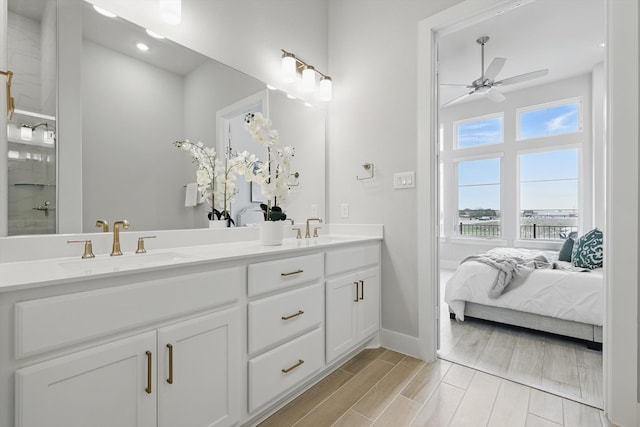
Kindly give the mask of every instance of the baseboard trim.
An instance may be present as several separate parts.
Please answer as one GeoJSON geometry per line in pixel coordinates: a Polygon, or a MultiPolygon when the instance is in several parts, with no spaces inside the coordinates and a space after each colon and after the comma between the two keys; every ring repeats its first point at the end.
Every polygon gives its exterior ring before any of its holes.
{"type": "Polygon", "coordinates": [[[389,330],[381,329],[379,333],[379,337],[380,343],[383,347],[405,354],[421,359],[420,352],[419,338],[389,330]]]}

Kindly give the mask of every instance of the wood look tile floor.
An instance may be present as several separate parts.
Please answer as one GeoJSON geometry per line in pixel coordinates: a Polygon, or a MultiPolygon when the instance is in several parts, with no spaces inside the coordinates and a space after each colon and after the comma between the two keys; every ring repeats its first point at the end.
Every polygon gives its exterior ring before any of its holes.
{"type": "MultiPolygon", "coordinates": [[[[471,319],[460,322],[450,319],[447,305],[442,301],[440,309],[440,349],[438,353],[442,359],[457,363],[522,384],[599,408],[603,408],[603,385],[602,352],[588,349],[584,343],[548,334],[539,333],[488,322],[471,319]]],[[[453,272],[452,270],[441,270],[441,298],[444,298],[444,285],[453,272]]]]}
{"type": "Polygon", "coordinates": [[[352,427],[367,426],[429,426],[440,427],[451,426],[472,427],[476,426],[541,427],[608,427],[605,417],[599,409],[461,365],[440,359],[429,363],[382,348],[364,350],[321,381],[260,424],[259,427],[314,426],[352,427]]]}

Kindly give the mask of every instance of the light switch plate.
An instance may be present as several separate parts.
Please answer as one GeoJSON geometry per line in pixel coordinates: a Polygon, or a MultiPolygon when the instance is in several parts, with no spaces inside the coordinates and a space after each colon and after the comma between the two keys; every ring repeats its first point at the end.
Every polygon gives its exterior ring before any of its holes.
{"type": "Polygon", "coordinates": [[[340,206],[341,218],[348,218],[349,216],[349,204],[347,203],[342,203],[340,206]]]}
{"type": "Polygon", "coordinates": [[[415,188],[415,172],[413,171],[408,172],[394,173],[394,189],[400,189],[415,188]]]}

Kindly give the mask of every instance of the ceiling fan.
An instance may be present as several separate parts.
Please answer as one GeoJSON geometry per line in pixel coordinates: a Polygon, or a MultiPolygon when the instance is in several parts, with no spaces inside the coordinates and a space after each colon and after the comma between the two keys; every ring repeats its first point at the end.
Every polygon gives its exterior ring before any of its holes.
{"type": "Polygon", "coordinates": [[[448,106],[456,103],[472,95],[486,94],[489,99],[495,102],[501,102],[506,99],[504,95],[494,88],[498,87],[526,81],[544,76],[548,74],[548,69],[544,69],[522,74],[504,79],[496,81],[496,78],[506,62],[506,58],[495,57],[485,71],[484,66],[484,48],[489,39],[488,35],[477,38],[476,42],[481,45],[481,76],[468,85],[464,84],[441,84],[444,86],[458,86],[470,89],[472,90],[442,105],[442,107],[448,106]]]}

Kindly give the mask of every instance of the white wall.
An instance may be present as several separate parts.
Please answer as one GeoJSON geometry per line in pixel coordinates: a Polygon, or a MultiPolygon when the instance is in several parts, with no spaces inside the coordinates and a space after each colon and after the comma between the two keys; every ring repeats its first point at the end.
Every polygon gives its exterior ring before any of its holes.
{"type": "Polygon", "coordinates": [[[83,44],[82,81],[83,207],[83,232],[94,232],[96,219],[106,219],[109,223],[127,218],[133,230],[152,230],[188,227],[184,204],[184,187],[194,175],[188,155],[173,146],[173,141],[184,138],[183,102],[184,92],[182,77],[85,40],[83,44]]]}
{"type": "MultiPolygon", "coordinates": [[[[553,141],[557,141],[574,146],[581,143],[580,170],[583,178],[580,202],[579,232],[583,233],[594,227],[592,201],[594,196],[592,174],[594,162],[598,163],[598,171],[602,171],[604,164],[604,156],[593,159],[592,129],[596,120],[601,130],[604,117],[600,107],[600,117],[595,118],[592,106],[592,75],[590,73],[517,91],[506,93],[506,100],[500,103],[494,103],[485,98],[441,109],[439,117],[440,123],[443,127],[444,139],[442,158],[445,164],[444,195],[445,214],[444,219],[444,234],[440,248],[440,261],[445,266],[454,266],[465,257],[498,246],[523,247],[558,250],[561,243],[545,241],[522,241],[518,239],[517,206],[513,201],[508,201],[506,196],[518,194],[518,182],[512,178],[517,175],[517,155],[520,150],[527,150],[532,144],[516,142],[516,109],[525,107],[579,97],[583,99],[583,131],[535,141],[536,148],[552,144],[549,148],[553,149],[553,141]],[[457,193],[453,169],[453,156],[478,155],[497,146],[487,146],[464,150],[453,150],[454,122],[466,119],[495,113],[504,113],[504,142],[501,149],[505,152],[502,161],[502,210],[501,215],[503,235],[497,239],[461,238],[457,236],[457,193]]],[[[602,203],[604,195],[601,176],[597,195],[602,203]]],[[[599,81],[600,87],[605,82],[599,81]]]]}
{"type": "Polygon", "coordinates": [[[328,188],[327,195],[330,223],[384,223],[385,238],[382,250],[382,328],[411,337],[418,337],[418,288],[417,265],[421,260],[417,259],[417,221],[424,221],[427,213],[416,213],[416,192],[426,189],[392,190],[393,172],[416,171],[417,133],[417,61],[418,21],[456,3],[452,0],[427,1],[411,0],[401,1],[329,0],[329,55],[330,72],[334,80],[334,100],[330,102],[327,159],[328,188]],[[375,176],[374,180],[358,181],[354,177],[365,174],[361,166],[366,161],[374,164],[375,176]],[[339,206],[343,203],[349,203],[349,218],[341,218],[339,206]]]}

